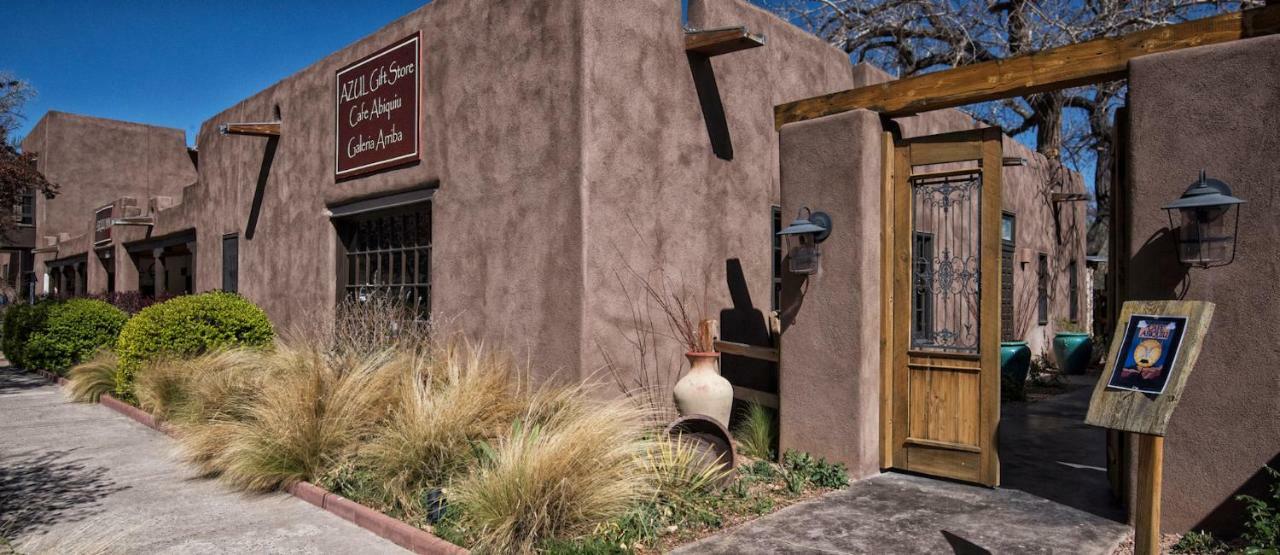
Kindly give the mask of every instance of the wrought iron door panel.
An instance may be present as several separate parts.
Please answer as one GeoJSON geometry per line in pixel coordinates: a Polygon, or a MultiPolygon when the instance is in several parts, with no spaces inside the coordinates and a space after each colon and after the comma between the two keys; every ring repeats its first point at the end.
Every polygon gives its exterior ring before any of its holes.
{"type": "Polygon", "coordinates": [[[893,172],[893,292],[895,311],[893,315],[893,364],[888,393],[891,418],[891,442],[888,466],[993,486],[999,483],[999,469],[994,436],[999,416],[999,318],[1000,284],[999,253],[1001,136],[998,130],[986,129],[910,139],[895,145],[893,172]],[[949,164],[947,171],[922,172],[922,165],[949,164]]]}
{"type": "Polygon", "coordinates": [[[911,349],[916,350],[974,354],[978,352],[980,291],[981,206],[982,178],[980,169],[959,173],[951,172],[913,176],[910,180],[912,192],[912,219],[917,237],[930,237],[928,250],[921,251],[923,241],[916,241],[912,253],[912,293],[913,313],[917,320],[912,328],[911,349]]]}

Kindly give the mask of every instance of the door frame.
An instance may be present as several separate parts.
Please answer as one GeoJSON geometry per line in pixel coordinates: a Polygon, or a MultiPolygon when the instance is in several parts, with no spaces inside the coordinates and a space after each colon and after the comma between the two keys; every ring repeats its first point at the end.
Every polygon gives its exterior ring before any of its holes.
{"type": "MultiPolygon", "coordinates": [[[[905,444],[895,438],[904,437],[908,419],[906,382],[896,378],[900,365],[905,365],[911,314],[910,298],[901,296],[909,287],[896,268],[909,267],[909,253],[897,247],[902,238],[899,233],[914,235],[909,215],[899,215],[899,211],[909,209],[911,166],[960,160],[981,160],[983,174],[980,234],[980,267],[991,269],[981,273],[980,289],[982,293],[979,314],[979,355],[974,359],[982,370],[979,379],[978,465],[975,482],[994,487],[999,484],[999,459],[997,441],[1000,405],[999,343],[1000,339],[1000,230],[1002,210],[1002,131],[997,128],[984,128],[901,140],[888,130],[882,134],[882,216],[881,321],[880,464],[882,469],[922,470],[908,466],[905,444]],[[914,161],[910,154],[911,144],[928,145],[914,161]]],[[[956,475],[938,474],[952,479],[956,475]]]]}

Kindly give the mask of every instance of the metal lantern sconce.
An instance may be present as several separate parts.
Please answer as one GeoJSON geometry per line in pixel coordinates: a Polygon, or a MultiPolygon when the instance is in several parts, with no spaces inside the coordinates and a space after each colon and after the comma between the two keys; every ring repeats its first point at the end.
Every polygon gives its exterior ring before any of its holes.
{"type": "Polygon", "coordinates": [[[1174,210],[1180,213],[1181,223],[1177,240],[1179,260],[1186,265],[1205,268],[1227,265],[1234,261],[1236,236],[1238,232],[1240,205],[1246,202],[1232,195],[1230,187],[1220,180],[1207,178],[1205,172],[1201,170],[1199,180],[1191,185],[1179,199],[1162,207],[1167,212],[1172,229],[1174,210]],[[1229,227],[1226,214],[1232,211],[1236,206],[1234,221],[1229,227]]]}
{"type": "Polygon", "coordinates": [[[796,274],[809,275],[817,273],[820,267],[820,251],[818,245],[829,236],[832,225],[831,217],[823,212],[812,212],[807,206],[799,211],[796,219],[787,227],[776,234],[786,239],[789,256],[789,272],[796,274]]]}

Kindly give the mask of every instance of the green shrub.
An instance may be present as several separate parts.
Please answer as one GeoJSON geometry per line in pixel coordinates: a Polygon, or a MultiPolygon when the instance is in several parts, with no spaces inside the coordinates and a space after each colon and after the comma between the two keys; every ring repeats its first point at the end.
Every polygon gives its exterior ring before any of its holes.
{"type": "Polygon", "coordinates": [[[100,348],[113,345],[128,318],[126,313],[105,302],[98,300],[77,298],[48,305],[43,325],[33,331],[22,350],[23,362],[25,366],[63,374],[72,366],[86,360],[100,348]]]}
{"type": "Polygon", "coordinates": [[[262,310],[239,295],[223,292],[211,292],[194,295],[181,296],[143,309],[125,324],[116,343],[116,350],[120,360],[116,378],[116,394],[132,400],[132,381],[134,373],[145,363],[166,356],[194,356],[222,347],[240,346],[257,347],[268,345],[274,336],[272,326],[262,310]]]}
{"type": "Polygon", "coordinates": [[[25,346],[32,335],[44,326],[49,307],[56,303],[52,301],[42,301],[33,305],[17,304],[10,306],[5,312],[3,324],[3,336],[0,340],[0,347],[9,361],[16,367],[29,367],[24,357],[25,346]]]}
{"type": "Polygon", "coordinates": [[[1219,541],[1211,534],[1205,531],[1190,531],[1184,535],[1177,543],[1170,548],[1170,552],[1176,554],[1200,555],[1224,553],[1227,549],[1227,546],[1219,541]]]}
{"type": "Polygon", "coordinates": [[[799,493],[806,482],[820,488],[837,489],[848,487],[848,472],[846,466],[842,463],[829,463],[823,458],[813,458],[810,454],[789,449],[783,456],[783,466],[787,474],[787,484],[792,493],[799,493]]]}
{"type": "Polygon", "coordinates": [[[1245,510],[1248,517],[1242,538],[1247,544],[1246,553],[1280,553],[1280,472],[1264,465],[1264,470],[1273,480],[1269,490],[1269,498],[1259,498],[1247,495],[1240,495],[1235,498],[1246,504],[1245,510]]]}

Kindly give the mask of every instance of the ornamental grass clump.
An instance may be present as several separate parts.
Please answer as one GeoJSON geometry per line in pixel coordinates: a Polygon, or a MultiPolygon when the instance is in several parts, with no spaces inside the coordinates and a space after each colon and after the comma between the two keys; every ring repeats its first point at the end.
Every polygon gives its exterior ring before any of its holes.
{"type": "Polygon", "coordinates": [[[395,407],[356,457],[359,466],[378,478],[388,504],[410,517],[421,517],[427,509],[423,506],[425,491],[444,488],[474,465],[476,460],[475,443],[497,437],[522,409],[518,377],[509,358],[496,355],[478,346],[460,344],[433,349],[425,356],[402,353],[394,363],[405,365],[393,393],[396,397],[395,407]]]}
{"type": "Polygon", "coordinates": [[[543,542],[556,538],[589,534],[596,527],[618,517],[651,495],[651,480],[642,461],[651,443],[646,413],[625,401],[595,401],[585,392],[575,388],[569,393],[539,393],[524,416],[483,450],[486,454],[478,468],[452,488],[448,499],[458,507],[457,526],[471,538],[479,551],[498,553],[531,553],[543,542]]]}
{"type": "Polygon", "coordinates": [[[68,374],[70,397],[77,402],[97,403],[102,395],[113,391],[115,384],[115,376],[118,360],[113,352],[103,349],[84,362],[72,367],[68,374]]]}
{"type": "Polygon", "coordinates": [[[391,355],[385,352],[359,356],[331,357],[328,352],[313,346],[278,345],[273,351],[261,354],[261,368],[269,376],[246,410],[243,420],[228,422],[229,443],[220,458],[223,479],[236,487],[253,491],[267,491],[302,480],[312,480],[337,464],[361,442],[371,436],[374,428],[387,414],[394,396],[392,385],[399,383],[387,362],[391,355]]]}

